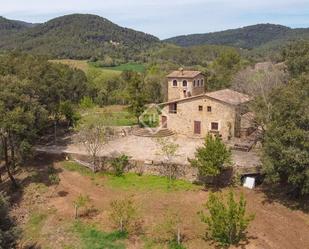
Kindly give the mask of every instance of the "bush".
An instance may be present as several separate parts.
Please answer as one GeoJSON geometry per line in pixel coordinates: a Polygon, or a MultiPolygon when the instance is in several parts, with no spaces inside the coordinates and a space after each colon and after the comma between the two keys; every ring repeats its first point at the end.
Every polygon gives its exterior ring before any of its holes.
{"type": "Polygon", "coordinates": [[[116,158],[112,159],[111,164],[112,167],[114,171],[115,176],[121,176],[123,175],[126,168],[129,162],[129,157],[126,155],[121,155],[116,158]]]}
{"type": "Polygon", "coordinates": [[[87,195],[81,195],[81,194],[75,199],[74,203],[75,209],[75,219],[78,218],[79,214],[78,215],[78,210],[81,208],[85,208],[90,202],[91,201],[89,196],[87,195]]]}
{"type": "Polygon", "coordinates": [[[214,177],[218,176],[221,173],[225,166],[230,164],[231,158],[231,152],[224,144],[219,137],[214,137],[209,133],[205,139],[204,146],[198,148],[195,154],[195,159],[189,159],[189,161],[193,167],[197,168],[200,176],[205,177],[209,176],[214,177]]]}
{"type": "Polygon", "coordinates": [[[111,208],[110,219],[116,228],[117,229],[121,232],[132,233],[136,233],[140,231],[141,229],[141,220],[138,215],[138,211],[135,205],[133,200],[129,198],[126,198],[122,200],[116,200],[111,202],[111,208]]]}
{"type": "Polygon", "coordinates": [[[82,100],[80,102],[79,107],[82,109],[90,109],[95,107],[95,104],[91,97],[87,96],[84,96],[82,100]]]}
{"type": "Polygon", "coordinates": [[[246,202],[243,195],[241,195],[239,202],[235,201],[234,194],[232,191],[228,194],[226,202],[221,195],[211,193],[207,202],[204,206],[206,207],[209,213],[206,215],[202,212],[199,213],[203,222],[207,224],[208,228],[206,235],[207,238],[215,241],[224,246],[234,244],[238,244],[242,240],[246,238],[246,230],[250,222],[254,219],[253,215],[246,216],[246,202]]]}
{"type": "Polygon", "coordinates": [[[14,226],[14,222],[10,219],[9,214],[9,205],[7,196],[1,192],[0,193],[0,248],[15,248],[16,240],[18,236],[17,231],[14,226]]]}

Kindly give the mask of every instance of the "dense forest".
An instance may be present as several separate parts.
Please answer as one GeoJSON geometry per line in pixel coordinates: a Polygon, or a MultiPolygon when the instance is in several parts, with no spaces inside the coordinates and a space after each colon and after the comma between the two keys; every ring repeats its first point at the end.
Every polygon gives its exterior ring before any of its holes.
{"type": "Polygon", "coordinates": [[[278,41],[284,42],[301,38],[309,38],[309,29],[292,29],[288,27],[280,25],[268,24],[256,24],[258,25],[247,26],[242,28],[234,29],[218,32],[209,33],[203,34],[195,34],[170,38],[165,41],[181,46],[187,47],[190,46],[207,44],[224,45],[247,49],[251,49],[266,45],[267,44],[278,41]]]}
{"type": "MultiPolygon", "coordinates": [[[[134,59],[137,54],[142,51],[159,42],[159,39],[151,35],[121,27],[104,18],[93,15],[74,14],[53,19],[45,23],[37,25],[31,28],[26,28],[22,25],[19,33],[14,32],[6,33],[9,35],[2,35],[0,43],[0,48],[7,50],[13,50],[17,49],[21,51],[35,53],[33,54],[48,55],[57,58],[89,58],[93,56],[97,56],[102,58],[107,55],[117,58],[121,58],[125,60],[134,59]]],[[[0,30],[2,27],[1,23],[8,22],[12,24],[12,32],[17,25],[16,21],[11,22],[2,18],[0,21],[0,30]]]]}

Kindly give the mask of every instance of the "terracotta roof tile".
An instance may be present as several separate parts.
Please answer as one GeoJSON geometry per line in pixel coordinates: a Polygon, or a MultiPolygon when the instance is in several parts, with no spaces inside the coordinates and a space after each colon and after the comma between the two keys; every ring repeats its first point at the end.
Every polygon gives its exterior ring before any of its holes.
{"type": "Polygon", "coordinates": [[[239,92],[234,91],[230,89],[222,89],[224,90],[220,90],[212,92],[206,93],[206,96],[225,102],[230,104],[235,105],[241,104],[249,101],[250,100],[250,96],[247,95],[239,92]]]}
{"type": "Polygon", "coordinates": [[[178,71],[174,71],[168,75],[166,76],[169,78],[193,78],[197,76],[202,73],[199,71],[186,71],[176,70],[178,71]]]}

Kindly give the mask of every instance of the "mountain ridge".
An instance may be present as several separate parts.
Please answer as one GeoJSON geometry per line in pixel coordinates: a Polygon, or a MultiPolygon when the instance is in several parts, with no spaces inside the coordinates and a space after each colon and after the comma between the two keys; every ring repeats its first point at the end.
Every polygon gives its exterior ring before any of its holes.
{"type": "Polygon", "coordinates": [[[263,23],[265,24],[257,24],[234,29],[230,29],[222,31],[205,33],[184,35],[177,36],[169,38],[164,40],[165,42],[172,43],[176,45],[186,47],[190,46],[203,45],[224,45],[247,49],[252,49],[257,47],[262,46],[270,42],[277,40],[281,40],[285,41],[305,37],[305,38],[309,37],[309,28],[295,28],[295,29],[285,26],[277,24],[263,23]]]}

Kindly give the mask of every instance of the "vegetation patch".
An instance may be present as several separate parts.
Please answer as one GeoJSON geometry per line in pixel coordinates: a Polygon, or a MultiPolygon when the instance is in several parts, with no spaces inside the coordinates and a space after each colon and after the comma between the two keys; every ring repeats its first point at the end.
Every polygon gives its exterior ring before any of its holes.
{"type": "Polygon", "coordinates": [[[24,239],[28,240],[32,242],[38,240],[40,237],[41,239],[41,231],[47,219],[49,214],[47,212],[37,211],[38,212],[34,212],[31,214],[29,219],[25,226],[25,229],[23,229],[24,233],[24,239]]]}
{"type": "Polygon", "coordinates": [[[141,72],[141,73],[145,71],[145,66],[143,64],[133,63],[125,63],[127,64],[123,64],[118,66],[111,67],[107,67],[104,69],[108,69],[118,71],[128,71],[141,72]]]}
{"type": "Polygon", "coordinates": [[[186,191],[197,190],[201,188],[201,187],[184,180],[179,179],[175,180],[171,183],[167,177],[150,175],[142,175],[140,176],[134,173],[127,173],[120,177],[112,174],[104,173],[94,173],[89,169],[74,162],[65,162],[67,161],[61,163],[66,170],[78,172],[82,175],[90,176],[98,185],[108,186],[112,188],[120,188],[126,190],[132,189],[137,190],[145,191],[149,190],[170,191],[186,191]]]}
{"type": "Polygon", "coordinates": [[[98,229],[93,225],[86,224],[81,222],[82,221],[77,221],[76,223],[75,221],[73,228],[73,232],[80,238],[81,244],[81,248],[84,249],[125,249],[125,245],[121,242],[127,237],[126,233],[121,232],[117,232],[107,233],[102,231],[98,229]]]}
{"type": "Polygon", "coordinates": [[[113,111],[112,109],[102,108],[91,108],[93,109],[89,109],[85,110],[80,121],[78,121],[82,124],[99,123],[106,126],[131,126],[136,124],[136,120],[135,117],[123,108],[122,110],[113,111]]]}

